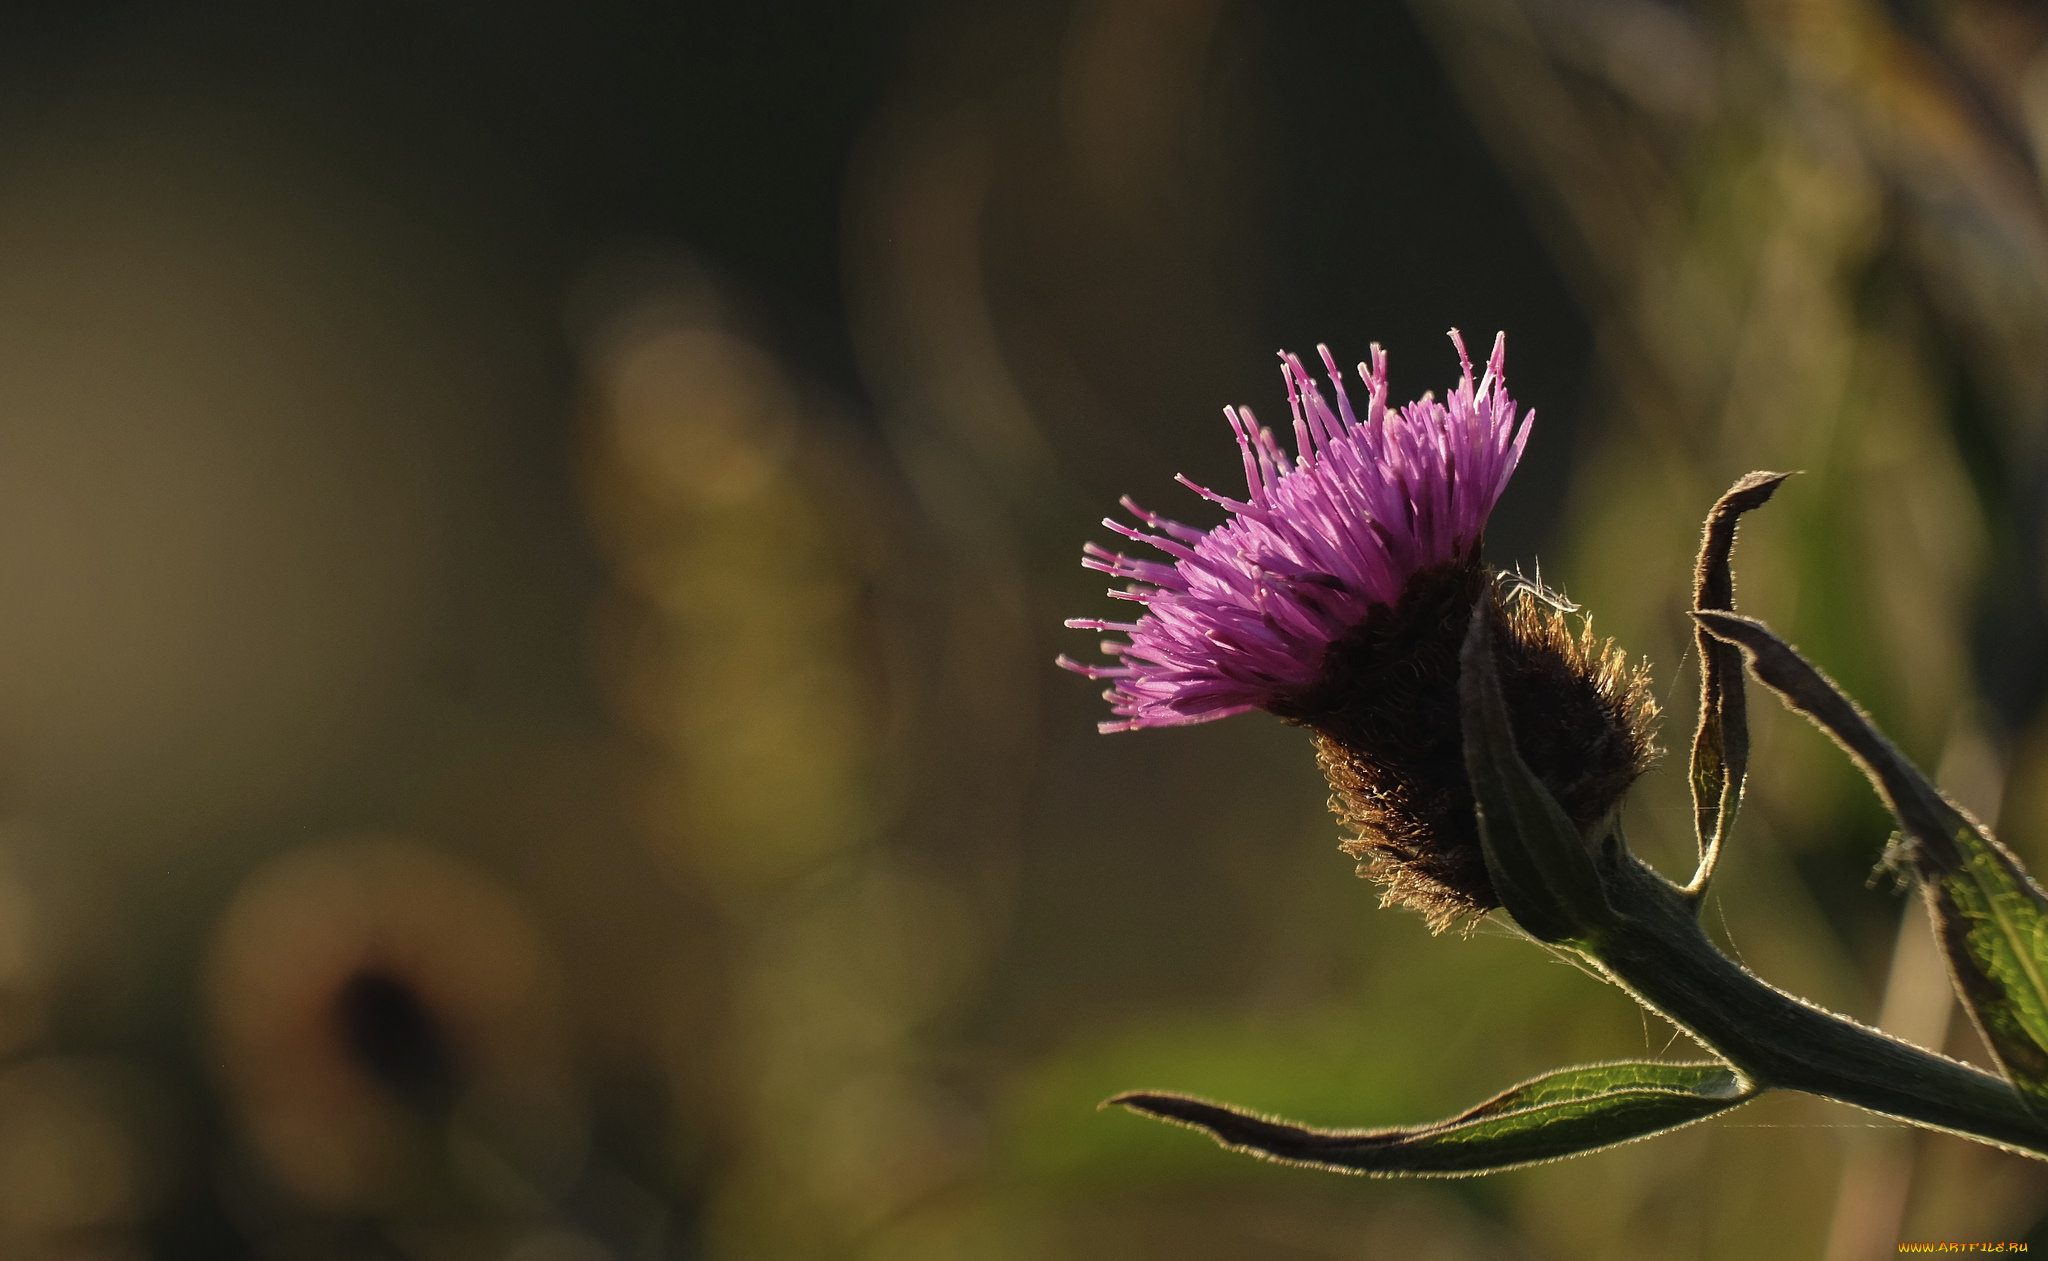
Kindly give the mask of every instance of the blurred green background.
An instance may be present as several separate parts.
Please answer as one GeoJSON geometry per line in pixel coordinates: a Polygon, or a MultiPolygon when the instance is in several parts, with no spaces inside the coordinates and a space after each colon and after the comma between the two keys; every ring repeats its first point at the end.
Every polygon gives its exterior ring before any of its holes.
{"type": "MultiPolygon", "coordinates": [[[[1739,600],[1802,646],[2040,871],[2048,861],[2048,19],[2018,0],[1431,0],[1259,5],[1190,0],[320,5],[77,2],[0,8],[0,1257],[561,1261],[823,1258],[1872,1258],[1904,1239],[2048,1239],[2048,1169],[1799,1097],[1585,1160],[1461,1183],[1369,1182],[1262,1165],[1096,1103],[1123,1088],[1181,1089],[1332,1126],[1421,1122],[1566,1062],[1687,1052],[1627,1000],[1496,927],[1436,940],[1352,876],[1303,735],[1265,718],[1103,738],[1096,689],[1050,666],[1088,641],[1058,622],[1111,607],[1077,553],[1119,494],[1207,523],[1173,473],[1225,487],[1237,473],[1222,404],[1282,415],[1275,348],[1389,346],[1401,398],[1454,380],[1445,328],[1509,333],[1512,389],[1541,419],[1488,540],[1497,563],[1536,562],[1656,670],[1669,748],[1690,739],[1687,583],[1700,515],[1730,479],[1756,466],[1806,470],[1743,533],[1739,600]]],[[[1718,935],[1764,977],[1822,1003],[1983,1062],[1910,903],[1873,873],[1889,824],[1831,745],[1760,699],[1753,791],[1710,914],[1718,935]]],[[[1637,847],[1682,877],[1692,841],[1678,772],[1639,789],[1627,822],[1637,847]]]]}

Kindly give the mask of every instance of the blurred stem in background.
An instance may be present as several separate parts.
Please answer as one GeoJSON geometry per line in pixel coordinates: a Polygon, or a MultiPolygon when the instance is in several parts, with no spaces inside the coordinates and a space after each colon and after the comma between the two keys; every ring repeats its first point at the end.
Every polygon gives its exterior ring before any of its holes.
{"type": "Polygon", "coordinates": [[[962,686],[999,687],[1003,662],[976,661],[948,640],[961,631],[959,617],[921,626],[924,601],[907,566],[917,547],[905,534],[891,482],[816,395],[747,335],[744,314],[697,263],[685,257],[631,257],[594,270],[576,302],[587,372],[584,484],[616,581],[598,623],[599,666],[619,716],[650,743],[639,812],[647,841],[711,918],[710,957],[697,961],[697,992],[679,985],[662,1043],[684,1112],[709,1130],[697,1175],[705,1180],[704,1246],[714,1257],[892,1255],[932,1227],[919,1220],[977,1172],[976,1080],[948,1067],[938,1049],[1001,927],[991,901],[1006,844],[1001,762],[966,768],[951,784],[952,795],[981,789],[973,830],[958,828],[960,800],[931,782],[930,760],[973,760],[1004,738],[1001,716],[986,731],[948,734],[932,721],[925,656],[993,678],[954,677],[962,686]]]}

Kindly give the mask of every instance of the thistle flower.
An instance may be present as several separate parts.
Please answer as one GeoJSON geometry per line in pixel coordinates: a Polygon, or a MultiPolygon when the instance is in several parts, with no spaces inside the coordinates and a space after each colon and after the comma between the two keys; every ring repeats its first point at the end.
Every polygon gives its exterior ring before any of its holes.
{"type": "Polygon", "coordinates": [[[1604,821],[1650,758],[1650,702],[1642,673],[1628,671],[1617,651],[1566,625],[1567,603],[1535,584],[1500,581],[1480,563],[1484,527],[1527,442],[1534,412],[1518,417],[1504,380],[1504,334],[1496,339],[1483,376],[1476,380],[1462,337],[1453,330],[1463,376],[1441,403],[1429,394],[1399,409],[1387,406],[1386,356],[1377,344],[1359,371],[1368,399],[1361,417],[1328,348],[1318,347],[1337,401],[1334,411],[1297,356],[1281,355],[1298,453],[1291,459],[1246,407],[1224,409],[1242,453],[1248,490],[1242,502],[1178,478],[1228,515],[1206,532],[1122,502],[1143,528],[1105,519],[1107,528],[1160,551],[1169,561],[1133,558],[1089,543],[1082,564],[1128,582],[1109,594],[1144,606],[1134,623],[1074,618],[1067,626],[1122,634],[1102,645],[1108,665],[1058,664],[1111,685],[1104,694],[1117,718],[1100,724],[1104,732],[1195,723],[1262,708],[1314,731],[1336,811],[1358,834],[1346,846],[1392,901],[1422,911],[1435,929],[1498,904],[1485,869],[1463,765],[1456,691],[1458,649],[1477,600],[1492,590],[1500,672],[1525,759],[1583,831],[1604,821]]]}

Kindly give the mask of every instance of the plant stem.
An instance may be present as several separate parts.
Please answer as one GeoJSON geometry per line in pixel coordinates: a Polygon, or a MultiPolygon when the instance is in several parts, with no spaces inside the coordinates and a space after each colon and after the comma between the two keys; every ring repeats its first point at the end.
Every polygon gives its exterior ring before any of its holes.
{"type": "Polygon", "coordinates": [[[1801,1090],[1932,1128],[1956,1133],[2039,1158],[2048,1158],[2048,1129],[2030,1115],[2016,1091],[2002,1078],[1914,1046],[1803,1001],[1763,982],[1721,953],[1700,930],[1683,892],[1623,850],[1606,888],[1617,914],[1577,949],[1615,983],[1670,1020],[1762,1087],[1801,1090]]]}

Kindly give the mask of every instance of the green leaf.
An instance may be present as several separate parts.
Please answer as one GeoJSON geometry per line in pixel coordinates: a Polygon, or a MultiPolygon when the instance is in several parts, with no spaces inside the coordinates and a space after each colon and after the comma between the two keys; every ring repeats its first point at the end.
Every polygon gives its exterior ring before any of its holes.
{"type": "MultiPolygon", "coordinates": [[[[1697,899],[1708,885],[1739,805],[1749,749],[1745,696],[1739,651],[1701,627],[1696,629],[1701,665],[1700,712],[1692,751],[1691,776],[1700,864],[1690,890],[1697,899]]],[[[1754,471],[1737,480],[1714,505],[1706,520],[1695,572],[1694,609],[1731,612],[1735,601],[1730,559],[1741,515],[1764,504],[1791,474],[1754,471]]]]}
{"type": "Polygon", "coordinates": [[[1758,621],[1726,613],[1695,613],[1700,624],[1716,636],[1743,648],[1757,677],[1836,739],[1863,769],[1899,821],[1905,840],[1895,851],[1917,877],[1960,996],[2004,1073],[2037,1118],[2048,1121],[2048,900],[2016,857],[1968,814],[1945,799],[1830,680],[1758,621]]]}
{"type": "Polygon", "coordinates": [[[1758,1092],[1725,1064],[1636,1062],[1589,1065],[1559,1070],[1520,1085],[1454,1118],[1418,1127],[1342,1131],[1311,1128],[1180,1095],[1129,1092],[1107,1102],[1204,1131],[1228,1148],[1283,1162],[1374,1176],[1470,1176],[1578,1155],[1674,1129],[1737,1106],[1758,1092]]]}
{"type": "Polygon", "coordinates": [[[1519,926],[1543,943],[1585,940],[1612,918],[1594,861],[1581,834],[1518,753],[1495,665],[1492,646],[1495,606],[1491,590],[1478,601],[1461,651],[1459,693],[1464,759],[1474,798],[1483,856],[1495,893],[1519,926]]]}

